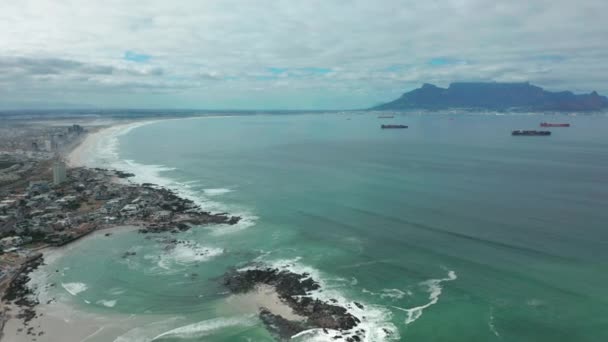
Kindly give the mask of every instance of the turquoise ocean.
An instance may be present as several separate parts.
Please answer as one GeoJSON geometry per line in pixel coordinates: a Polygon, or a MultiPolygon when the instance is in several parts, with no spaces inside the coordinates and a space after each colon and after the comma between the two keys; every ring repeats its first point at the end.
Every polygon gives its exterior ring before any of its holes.
{"type": "MultiPolygon", "coordinates": [[[[142,235],[134,231],[116,231],[109,237],[100,235],[77,242],[52,265],[62,271],[49,275],[58,285],[52,294],[80,310],[108,316],[122,315],[152,318],[112,338],[116,341],[273,341],[253,310],[231,300],[218,279],[229,269],[259,262],[313,275],[324,287],[318,296],[365,304],[359,313],[368,341],[608,341],[608,115],[497,115],[490,113],[396,114],[394,119],[379,119],[374,113],[346,113],[228,116],[159,121],[115,130],[100,142],[92,165],[118,168],[136,173],[135,181],[158,183],[196,201],[211,211],[242,215],[239,225],[200,227],[181,234],[142,235]],[[512,129],[538,129],[540,121],[571,122],[571,128],[551,128],[552,137],[511,137],[512,129]],[[408,124],[410,129],[380,130],[381,123],[408,124]],[[163,242],[168,237],[187,242],[168,251],[163,242]],[[136,252],[135,256],[122,258],[126,251],[136,252]]],[[[298,337],[293,341],[322,340],[313,333],[298,337]]]]}

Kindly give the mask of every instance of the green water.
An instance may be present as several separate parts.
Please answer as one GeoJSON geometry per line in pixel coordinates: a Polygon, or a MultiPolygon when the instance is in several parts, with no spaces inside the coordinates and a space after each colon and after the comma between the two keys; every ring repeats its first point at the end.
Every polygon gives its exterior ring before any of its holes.
{"type": "Polygon", "coordinates": [[[197,244],[167,253],[158,237],[147,239],[134,232],[116,233],[109,237],[99,236],[77,243],[54,267],[62,271],[52,276],[60,284],[86,284],[86,289],[73,296],[60,286],[56,294],[81,309],[106,314],[156,315],[179,318],[162,323],[130,340],[144,341],[177,328],[157,341],[260,341],[273,340],[255,316],[226,302],[227,295],[217,280],[229,267],[242,266],[254,260],[312,272],[323,281],[326,295],[364,303],[368,341],[388,340],[381,328],[393,330],[393,340],[420,341],[608,341],[608,296],[605,291],[608,275],[608,118],[604,116],[551,117],[534,115],[503,116],[485,115],[406,115],[383,121],[370,114],[319,114],[289,116],[247,116],[166,121],[143,126],[117,138],[119,144],[100,152],[100,162],[137,172],[139,180],[161,183],[201,201],[207,208],[244,215],[244,223],[233,227],[206,227],[173,236],[197,244]],[[535,129],[540,121],[569,121],[573,127],[554,129],[551,137],[511,137],[511,129],[535,129]],[[379,130],[380,123],[409,123],[408,130],[379,130]],[[121,257],[127,249],[138,254],[126,259],[121,257]]]}

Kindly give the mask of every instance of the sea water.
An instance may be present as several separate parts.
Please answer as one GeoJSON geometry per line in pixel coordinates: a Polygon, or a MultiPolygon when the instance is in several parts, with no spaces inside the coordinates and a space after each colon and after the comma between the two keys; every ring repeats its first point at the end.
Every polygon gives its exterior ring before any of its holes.
{"type": "MultiPolygon", "coordinates": [[[[337,300],[362,319],[368,341],[608,341],[608,297],[605,290],[608,278],[608,118],[604,115],[552,116],[542,115],[444,114],[396,114],[394,119],[379,119],[371,113],[319,113],[307,115],[256,115],[160,121],[116,130],[101,141],[90,164],[117,168],[136,173],[134,181],[155,183],[171,188],[213,212],[227,212],[244,217],[240,224],[201,227],[177,234],[142,235],[134,231],[115,232],[110,236],[98,235],[76,243],[52,266],[57,269],[51,278],[58,283],[53,295],[78,309],[109,316],[123,314],[159,318],[113,338],[117,341],[267,341],[273,339],[253,312],[230,305],[220,277],[228,270],[259,262],[298,272],[308,272],[323,285],[318,297],[337,300]],[[553,128],[550,137],[512,137],[513,129],[537,129],[541,121],[571,122],[571,128],[553,128]],[[381,123],[409,124],[409,129],[381,130],[381,123]],[[184,242],[175,248],[167,248],[167,238],[184,242]],[[364,309],[351,305],[356,300],[364,309]],[[125,251],[137,254],[124,257],[125,251]]],[[[320,340],[314,331],[295,336],[294,340],[320,340]]]]}

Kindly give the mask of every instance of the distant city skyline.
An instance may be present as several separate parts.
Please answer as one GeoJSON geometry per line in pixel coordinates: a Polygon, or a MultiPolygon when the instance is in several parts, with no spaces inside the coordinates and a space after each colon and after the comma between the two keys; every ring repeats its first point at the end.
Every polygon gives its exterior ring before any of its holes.
{"type": "Polygon", "coordinates": [[[478,0],[456,0],[427,2],[390,0],[248,1],[217,0],[209,1],[123,1],[29,0],[4,2],[0,16],[0,109],[93,107],[100,108],[285,109],[360,109],[393,100],[403,93],[427,83],[443,86],[459,81],[530,82],[550,90],[569,90],[579,93],[597,92],[607,94],[605,59],[608,55],[608,27],[605,23],[608,2],[597,0],[570,1],[556,0],[494,2],[478,0]]]}

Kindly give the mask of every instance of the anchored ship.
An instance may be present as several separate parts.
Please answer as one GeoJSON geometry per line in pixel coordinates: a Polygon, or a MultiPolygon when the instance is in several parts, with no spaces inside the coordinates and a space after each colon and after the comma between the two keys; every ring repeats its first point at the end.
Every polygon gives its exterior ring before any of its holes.
{"type": "Polygon", "coordinates": [[[544,127],[570,127],[570,124],[568,123],[551,123],[543,122],[539,124],[541,125],[539,126],[544,127]]]}
{"type": "Polygon", "coordinates": [[[549,131],[545,131],[527,130],[516,130],[512,131],[512,133],[513,136],[547,136],[551,135],[551,132],[549,131]]]}
{"type": "Polygon", "coordinates": [[[381,125],[381,128],[384,129],[399,129],[408,128],[408,126],[406,125],[381,125]]]}

